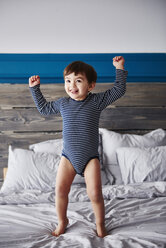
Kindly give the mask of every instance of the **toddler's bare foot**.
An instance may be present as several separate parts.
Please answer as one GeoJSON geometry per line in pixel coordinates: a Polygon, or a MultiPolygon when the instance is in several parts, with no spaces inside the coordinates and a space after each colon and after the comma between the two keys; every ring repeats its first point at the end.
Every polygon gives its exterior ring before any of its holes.
{"type": "Polygon", "coordinates": [[[64,233],[66,228],[69,222],[67,217],[66,220],[62,222],[59,222],[57,227],[56,230],[52,232],[53,237],[54,236],[58,236],[64,233]]]}
{"type": "Polygon", "coordinates": [[[105,238],[103,237],[107,236],[107,232],[105,227],[103,223],[102,225],[97,225],[97,235],[102,238],[105,238]]]}

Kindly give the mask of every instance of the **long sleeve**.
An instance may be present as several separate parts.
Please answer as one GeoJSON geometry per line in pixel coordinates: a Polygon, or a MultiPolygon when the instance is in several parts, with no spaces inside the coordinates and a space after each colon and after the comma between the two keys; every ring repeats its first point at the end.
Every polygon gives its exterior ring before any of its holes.
{"type": "Polygon", "coordinates": [[[52,114],[56,114],[60,112],[60,108],[62,100],[62,98],[58,99],[59,100],[47,102],[43,95],[42,94],[40,90],[40,85],[37,85],[33,87],[29,87],[30,90],[34,101],[37,108],[41,115],[43,115],[47,116],[52,114]]]}
{"type": "Polygon", "coordinates": [[[104,92],[94,94],[94,99],[97,104],[98,108],[101,110],[105,109],[106,107],[124,95],[126,90],[126,81],[128,73],[127,71],[119,69],[117,69],[116,72],[116,77],[114,85],[111,89],[109,89],[104,92]]]}

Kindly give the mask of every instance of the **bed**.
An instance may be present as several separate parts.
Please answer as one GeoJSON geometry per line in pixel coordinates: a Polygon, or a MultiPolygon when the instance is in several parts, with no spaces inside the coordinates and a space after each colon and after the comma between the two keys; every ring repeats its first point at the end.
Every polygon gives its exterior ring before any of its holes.
{"type": "MultiPolygon", "coordinates": [[[[36,110],[26,85],[16,85],[4,84],[2,88],[3,95],[1,99],[1,131],[0,136],[1,142],[0,146],[1,152],[0,160],[1,164],[1,176],[4,170],[4,179],[0,194],[0,247],[4,248],[45,247],[83,247],[87,248],[102,247],[130,247],[134,248],[139,247],[166,247],[166,115],[165,102],[166,85],[161,83],[135,84],[129,83],[125,96],[103,112],[101,116],[99,135],[100,139],[99,146],[99,152],[101,164],[102,186],[106,215],[106,227],[108,234],[105,238],[99,238],[96,234],[94,216],[86,191],[84,179],[77,175],[70,190],[68,212],[69,224],[64,234],[57,237],[51,235],[57,224],[57,219],[55,207],[55,179],[62,147],[62,121],[60,116],[46,118],[41,116],[36,110]]],[[[42,90],[48,99],[53,99],[56,90],[56,97],[64,96],[63,85],[43,85],[42,90]]],[[[98,84],[96,91],[104,90],[113,84],[98,84]]]]}

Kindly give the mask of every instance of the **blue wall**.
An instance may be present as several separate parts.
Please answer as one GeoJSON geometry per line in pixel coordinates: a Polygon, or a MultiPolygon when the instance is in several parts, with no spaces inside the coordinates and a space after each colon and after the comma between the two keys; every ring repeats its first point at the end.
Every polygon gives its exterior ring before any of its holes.
{"type": "Polygon", "coordinates": [[[115,77],[115,69],[112,63],[112,58],[117,55],[122,55],[125,59],[125,69],[128,70],[128,82],[166,82],[166,53],[136,53],[112,54],[108,53],[104,54],[100,53],[98,54],[0,54],[0,83],[28,83],[28,78],[32,75],[40,75],[42,83],[63,83],[63,70],[67,65],[73,61],[77,60],[81,60],[92,65],[96,69],[98,76],[97,82],[113,82],[115,77]]]}

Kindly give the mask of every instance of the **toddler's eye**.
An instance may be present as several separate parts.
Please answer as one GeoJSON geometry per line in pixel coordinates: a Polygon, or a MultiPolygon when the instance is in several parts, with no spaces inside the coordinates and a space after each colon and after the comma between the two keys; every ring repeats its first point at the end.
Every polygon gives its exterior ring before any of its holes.
{"type": "Polygon", "coordinates": [[[83,82],[79,79],[77,79],[77,82],[79,83],[83,82]]]}
{"type": "Polygon", "coordinates": [[[70,80],[66,80],[67,83],[70,83],[70,80]]]}

